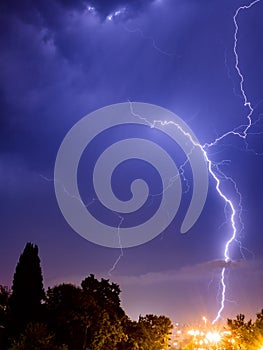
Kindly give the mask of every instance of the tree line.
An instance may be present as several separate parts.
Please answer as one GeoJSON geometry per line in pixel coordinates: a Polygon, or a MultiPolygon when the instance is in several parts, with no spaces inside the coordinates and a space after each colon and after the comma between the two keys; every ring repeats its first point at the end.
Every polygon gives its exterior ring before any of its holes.
{"type": "Polygon", "coordinates": [[[139,317],[138,321],[132,321],[121,307],[120,298],[120,287],[106,279],[97,280],[92,273],[81,282],[81,287],[66,282],[44,290],[41,266],[37,245],[27,243],[18,261],[15,271],[11,290],[4,286],[0,286],[0,349],[7,350],[156,350],[167,349],[172,328],[172,324],[169,318],[165,316],[149,315],[139,317]]]}

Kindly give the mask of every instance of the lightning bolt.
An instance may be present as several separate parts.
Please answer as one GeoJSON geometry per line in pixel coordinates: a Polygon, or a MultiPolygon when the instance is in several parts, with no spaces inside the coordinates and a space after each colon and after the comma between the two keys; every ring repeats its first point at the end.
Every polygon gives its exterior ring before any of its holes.
{"type": "Polygon", "coordinates": [[[119,262],[123,256],[124,254],[122,245],[121,241],[120,232],[121,226],[124,220],[124,216],[123,218],[119,213],[115,212],[114,212],[118,217],[120,220],[119,224],[117,228],[117,232],[119,245],[120,253],[119,255],[108,272],[109,277],[111,277],[112,273],[116,268],[119,262]]]}
{"type": "Polygon", "coordinates": [[[129,33],[139,33],[141,37],[143,40],[147,40],[151,42],[153,48],[158,52],[163,55],[171,57],[176,56],[178,59],[180,56],[178,54],[170,52],[165,51],[159,47],[156,43],[155,39],[151,36],[146,36],[143,31],[139,28],[131,29],[124,25],[123,26],[124,30],[128,32],[129,33]]]}
{"type": "MultiPolygon", "coordinates": [[[[244,230],[244,225],[241,219],[242,207],[242,197],[234,180],[223,173],[219,168],[218,164],[214,164],[209,157],[207,151],[208,149],[217,145],[221,141],[232,134],[244,140],[247,150],[248,148],[247,139],[248,133],[253,124],[251,118],[254,111],[252,104],[248,98],[244,88],[244,77],[239,65],[239,58],[237,50],[238,42],[238,32],[239,28],[237,18],[240,11],[249,9],[262,0],[255,0],[248,5],[240,6],[236,11],[233,17],[233,21],[235,29],[234,34],[234,44],[233,49],[235,60],[235,69],[239,78],[239,87],[244,107],[248,108],[248,112],[246,116],[247,122],[245,125],[241,125],[223,134],[210,143],[200,144],[195,142],[190,134],[184,131],[179,125],[172,121],[166,121],[156,120],[151,123],[146,118],[139,115],[134,112],[132,107],[132,103],[130,102],[131,113],[136,117],[146,121],[152,129],[158,124],[164,126],[169,125],[173,125],[177,128],[186,136],[187,136],[194,147],[198,147],[202,152],[208,166],[208,170],[215,183],[216,191],[225,204],[230,210],[230,218],[231,230],[230,237],[225,244],[224,255],[224,260],[225,264],[221,271],[220,278],[221,295],[220,298],[220,307],[215,318],[212,322],[213,325],[215,323],[220,319],[225,306],[227,286],[225,280],[226,268],[231,261],[230,254],[230,247],[234,241],[238,242],[243,257],[242,249],[244,249],[241,244],[241,242],[237,240],[237,213],[240,225],[241,223],[241,230],[244,230]],[[221,179],[230,181],[239,199],[238,210],[235,207],[234,203],[228,195],[223,191],[221,179]]],[[[186,162],[180,167],[181,168],[185,167],[186,162]]]]}
{"type": "MultiPolygon", "coordinates": [[[[234,34],[234,45],[233,49],[235,60],[235,68],[238,75],[240,81],[239,86],[243,101],[244,107],[248,108],[247,120],[247,124],[243,126],[244,130],[240,133],[241,126],[235,130],[226,133],[219,138],[218,138],[211,144],[208,146],[213,146],[219,141],[231,134],[235,135],[242,138],[245,142],[247,147],[246,137],[247,139],[248,132],[252,125],[252,121],[251,117],[254,111],[252,104],[248,99],[247,95],[244,88],[244,77],[240,68],[239,63],[239,56],[237,51],[238,41],[238,34],[239,28],[237,20],[238,14],[243,10],[248,10],[257,3],[261,0],[255,0],[248,5],[240,6],[236,11],[233,17],[233,21],[235,29],[234,34]]],[[[217,184],[216,186],[219,194],[225,201],[231,209],[231,221],[232,233],[230,239],[226,243],[224,253],[224,259],[226,263],[230,261],[229,250],[230,246],[234,240],[236,240],[237,229],[236,226],[236,211],[234,206],[231,200],[225,195],[221,192],[220,187],[220,182],[215,179],[217,184]]],[[[220,318],[225,306],[226,288],[225,277],[226,267],[223,267],[221,271],[221,300],[220,307],[217,314],[215,318],[212,322],[212,324],[216,323],[220,318]]],[[[241,200],[241,195],[236,186],[235,181],[234,183],[235,188],[241,200]]]]}
{"type": "MultiPolygon", "coordinates": [[[[120,221],[117,227],[117,233],[119,245],[120,253],[114,262],[112,266],[108,271],[107,273],[110,278],[112,274],[112,273],[116,268],[119,262],[124,255],[123,248],[121,243],[121,239],[120,232],[121,226],[125,218],[118,213],[108,208],[112,213],[118,217],[120,221]]],[[[64,185],[65,184],[59,183],[62,188],[64,193],[71,198],[78,201],[87,209],[92,205],[99,200],[96,198],[92,198],[88,203],[84,203],[80,197],[71,194],[64,185]]],[[[38,174],[44,181],[55,183],[55,179],[47,177],[42,174],[38,174]]]]}

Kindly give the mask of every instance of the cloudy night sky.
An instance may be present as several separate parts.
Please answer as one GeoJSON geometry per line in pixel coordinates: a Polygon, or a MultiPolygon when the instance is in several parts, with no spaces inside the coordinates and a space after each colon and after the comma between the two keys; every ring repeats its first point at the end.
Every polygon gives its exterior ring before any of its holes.
{"type": "MultiPolygon", "coordinates": [[[[236,49],[239,61],[235,68],[234,41],[235,28],[234,15],[240,6],[249,5],[249,1],[225,0],[200,1],[188,0],[47,0],[27,1],[3,0],[0,6],[1,35],[0,40],[0,102],[1,106],[0,127],[0,218],[1,222],[0,247],[0,284],[11,286],[13,273],[19,256],[28,240],[39,245],[45,287],[62,282],[78,283],[91,273],[120,283],[122,304],[128,315],[134,319],[147,313],[164,314],[179,322],[200,321],[203,314],[213,321],[220,306],[219,280],[222,267],[226,266],[227,300],[222,314],[223,318],[232,317],[241,312],[251,317],[263,307],[263,187],[262,182],[263,160],[263,40],[263,1],[257,1],[249,8],[239,11],[236,21],[238,28],[236,49]],[[183,193],[180,210],[166,230],[148,243],[123,250],[123,255],[113,270],[109,273],[120,255],[120,249],[102,247],[84,239],[68,225],[58,206],[54,189],[54,168],[57,152],[64,137],[74,124],[91,112],[108,105],[130,101],[145,102],[161,106],[175,113],[189,125],[202,144],[213,142],[216,138],[241,125],[240,131],[244,130],[249,109],[244,103],[240,88],[240,79],[237,68],[243,73],[245,94],[253,109],[252,122],[246,141],[235,135],[229,135],[208,150],[209,159],[218,164],[228,179],[222,180],[222,188],[233,202],[237,211],[237,238],[242,243],[234,242],[230,247],[231,263],[224,265],[224,245],[231,235],[230,212],[216,191],[215,182],[210,176],[207,200],[201,216],[188,233],[180,234],[180,228],[192,189],[190,176],[190,188],[183,193]]],[[[129,188],[125,174],[148,178],[149,186],[160,185],[157,175],[141,161],[132,160],[125,165],[125,169],[114,174],[117,194],[129,188]]],[[[79,166],[79,186],[86,202],[90,199],[89,186],[85,181],[90,171],[92,154],[111,140],[109,134],[97,140],[79,166]]],[[[150,128],[132,128],[127,133],[121,128],[113,130],[112,143],[117,139],[132,135],[149,138],[171,151],[170,141],[150,128]]],[[[132,225],[138,219],[131,216],[126,224],[132,225]]],[[[150,217],[150,205],[142,216],[150,217]]],[[[161,192],[153,188],[150,193],[161,192]]],[[[94,213],[100,215],[98,206],[94,213]]]]}

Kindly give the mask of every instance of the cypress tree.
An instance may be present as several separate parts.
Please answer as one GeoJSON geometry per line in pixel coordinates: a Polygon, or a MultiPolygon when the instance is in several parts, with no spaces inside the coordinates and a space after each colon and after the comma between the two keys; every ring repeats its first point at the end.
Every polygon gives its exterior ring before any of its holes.
{"type": "Polygon", "coordinates": [[[27,243],[22,254],[21,255],[17,264],[13,279],[12,292],[9,303],[11,320],[12,320],[13,326],[18,331],[25,327],[28,322],[41,320],[41,304],[45,296],[43,285],[43,278],[40,263],[40,259],[38,255],[38,246],[31,243],[27,243]]]}

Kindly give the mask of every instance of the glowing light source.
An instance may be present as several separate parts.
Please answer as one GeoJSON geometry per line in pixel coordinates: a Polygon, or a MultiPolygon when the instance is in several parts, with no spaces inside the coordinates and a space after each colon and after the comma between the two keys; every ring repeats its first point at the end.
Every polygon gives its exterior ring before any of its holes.
{"type": "Polygon", "coordinates": [[[206,335],[207,340],[211,343],[216,343],[220,341],[221,340],[221,336],[219,332],[208,332],[206,335]]]}

